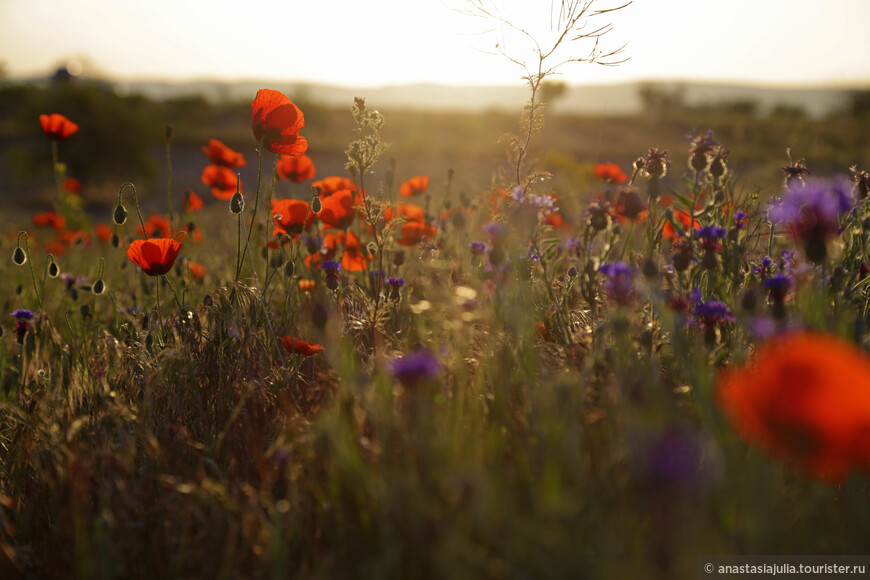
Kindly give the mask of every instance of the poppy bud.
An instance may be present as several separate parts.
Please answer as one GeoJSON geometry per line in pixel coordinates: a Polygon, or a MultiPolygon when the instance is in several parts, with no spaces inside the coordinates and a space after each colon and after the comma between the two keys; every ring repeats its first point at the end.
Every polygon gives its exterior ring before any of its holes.
{"type": "Polygon", "coordinates": [[[88,304],[84,304],[80,307],[80,311],[82,318],[88,318],[90,315],[90,307],[88,304]]]}
{"type": "Polygon", "coordinates": [[[173,127],[171,124],[167,124],[165,128],[165,135],[166,139],[171,139],[173,131],[173,127]]]}
{"type": "Polygon", "coordinates": [[[284,264],[283,270],[285,277],[289,278],[293,276],[295,271],[295,267],[294,262],[289,261],[284,264]]]}
{"type": "Polygon", "coordinates": [[[145,340],[145,346],[147,349],[151,349],[153,345],[153,337],[150,333],[146,335],[145,340]]]}
{"type": "Polygon", "coordinates": [[[322,203],[320,198],[318,197],[314,197],[311,204],[311,208],[313,213],[318,213],[321,211],[322,207],[322,203]]]}
{"type": "Polygon", "coordinates": [[[240,214],[243,210],[244,206],[244,199],[241,193],[237,191],[233,195],[230,202],[230,210],[232,214],[236,215],[240,214]]]}
{"type": "Polygon", "coordinates": [[[203,306],[208,307],[214,305],[214,301],[211,295],[210,294],[206,294],[203,298],[202,302],[203,306]]]}
{"type": "Polygon", "coordinates": [[[25,264],[27,260],[27,256],[25,251],[19,246],[17,246],[13,253],[12,259],[15,264],[20,266],[25,264]]]}
{"type": "Polygon", "coordinates": [[[578,271],[576,267],[572,266],[567,272],[568,277],[572,279],[574,278],[578,275],[578,271]]]}
{"type": "Polygon", "coordinates": [[[398,267],[404,264],[405,258],[405,251],[402,249],[396,249],[393,253],[393,264],[398,267]]]}
{"type": "Polygon", "coordinates": [[[93,285],[92,289],[94,294],[99,295],[103,293],[105,289],[105,285],[102,279],[98,279],[93,285]]]}
{"type": "Polygon", "coordinates": [[[113,222],[117,225],[122,225],[126,222],[128,213],[125,207],[120,203],[116,207],[113,213],[113,222]]]}
{"type": "Polygon", "coordinates": [[[16,295],[21,295],[21,294],[23,290],[23,287],[20,283],[16,288],[15,293],[16,291],[16,295]]]}
{"type": "Polygon", "coordinates": [[[55,278],[59,275],[60,271],[57,263],[52,260],[49,265],[47,271],[48,277],[55,278]]]}
{"type": "Polygon", "coordinates": [[[120,244],[120,238],[118,234],[117,233],[113,233],[113,235],[111,239],[111,245],[116,248],[118,248],[120,244]]]}

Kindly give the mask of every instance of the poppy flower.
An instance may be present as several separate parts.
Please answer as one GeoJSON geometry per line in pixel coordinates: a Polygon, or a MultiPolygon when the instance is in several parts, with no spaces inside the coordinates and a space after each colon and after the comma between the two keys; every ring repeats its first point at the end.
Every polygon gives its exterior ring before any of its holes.
{"type": "Polygon", "coordinates": [[[721,372],[717,379],[716,394],[718,403],[737,431],[745,440],[758,445],[774,456],[792,461],[800,470],[829,483],[835,483],[845,478],[853,467],[870,468],[870,360],[864,351],[836,336],[807,331],[779,337],[761,346],[750,363],[721,372]]]}
{"type": "Polygon", "coordinates": [[[354,210],[354,196],[352,191],[348,189],[344,189],[336,192],[328,197],[322,199],[322,206],[321,211],[317,214],[319,219],[327,226],[338,229],[345,229],[351,225],[355,217],[356,213],[354,210]]]}
{"type": "Polygon", "coordinates": [[[77,132],[79,128],[77,124],[71,121],[63,115],[56,113],[39,115],[39,119],[43,130],[50,139],[61,141],[65,140],[77,132]]]}
{"type": "Polygon", "coordinates": [[[281,200],[272,200],[271,212],[275,227],[272,235],[275,237],[286,234],[300,234],[303,230],[308,230],[317,219],[317,215],[310,211],[309,204],[301,200],[283,199],[281,200]]]}
{"type": "Polygon", "coordinates": [[[278,161],[276,168],[278,177],[284,180],[293,181],[299,183],[312,179],[316,173],[316,167],[308,155],[293,156],[291,155],[282,155],[278,161]]]}
{"type": "Polygon", "coordinates": [[[216,198],[222,200],[230,200],[237,189],[237,174],[230,168],[218,165],[209,165],[204,168],[201,176],[201,180],[204,185],[211,187],[212,195],[216,198]]]}
{"type": "Polygon", "coordinates": [[[396,241],[399,245],[408,246],[413,246],[418,244],[425,239],[431,240],[437,235],[437,231],[435,227],[431,225],[416,221],[409,221],[402,224],[400,231],[400,236],[396,241]]]}
{"type": "Polygon", "coordinates": [[[100,223],[95,225],[95,232],[99,240],[107,244],[111,239],[112,235],[112,228],[105,224],[100,223]]]}
{"type": "Polygon", "coordinates": [[[251,105],[252,130],[257,141],[266,149],[274,153],[289,155],[302,155],[307,151],[308,145],[306,138],[299,135],[299,131],[304,127],[304,116],[301,110],[285,95],[278,91],[267,89],[260,89],[251,105]]]}
{"type": "Polygon", "coordinates": [[[628,177],[620,168],[617,164],[610,162],[596,164],[594,171],[597,179],[617,185],[625,184],[628,180],[628,177]]]}
{"type": "Polygon", "coordinates": [[[186,189],[183,191],[184,201],[184,206],[185,212],[189,213],[201,210],[205,205],[204,200],[200,196],[190,189],[186,189]]]}
{"type": "Polygon", "coordinates": [[[368,260],[367,256],[363,251],[359,238],[350,230],[344,237],[344,252],[342,255],[341,266],[345,271],[354,272],[364,271],[368,266],[368,260]]]}
{"type": "Polygon", "coordinates": [[[287,351],[292,353],[294,352],[302,354],[304,356],[312,356],[326,349],[321,345],[307,342],[298,338],[290,336],[286,336],[284,337],[280,337],[280,339],[287,351]]]}
{"type": "Polygon", "coordinates": [[[63,189],[70,193],[77,194],[81,194],[82,186],[81,181],[73,177],[67,177],[64,181],[63,185],[63,189]]]}
{"type": "Polygon", "coordinates": [[[637,189],[632,187],[620,187],[617,192],[614,205],[612,210],[612,214],[620,223],[629,220],[637,222],[645,219],[648,213],[648,206],[637,189]]]}
{"type": "Polygon", "coordinates": [[[163,275],[170,271],[181,248],[181,243],[171,238],[154,238],[147,240],[136,240],[131,243],[127,252],[128,258],[142,269],[149,276],[163,275]]]}
{"type": "Polygon", "coordinates": [[[151,238],[152,237],[156,238],[167,237],[171,235],[171,225],[169,219],[159,214],[154,214],[149,217],[144,224],[145,229],[140,225],[138,229],[139,233],[151,238]]]}
{"type": "Polygon", "coordinates": [[[207,146],[202,146],[202,150],[206,155],[212,164],[230,168],[236,168],[246,166],[246,161],[243,154],[236,151],[226,145],[222,141],[215,139],[210,139],[207,146]]]}
{"type": "Polygon", "coordinates": [[[203,279],[207,272],[207,269],[201,263],[191,261],[188,265],[190,272],[191,276],[194,280],[198,280],[203,279]]]}
{"type": "Polygon", "coordinates": [[[315,289],[316,283],[314,280],[308,279],[300,279],[298,282],[298,287],[300,291],[305,292],[311,292],[315,289]]]}
{"type": "Polygon", "coordinates": [[[65,218],[59,214],[54,210],[48,210],[44,212],[38,213],[32,215],[32,223],[38,227],[50,227],[56,230],[62,230],[65,226],[65,218]]]}
{"type": "Polygon", "coordinates": [[[353,181],[348,178],[339,176],[330,176],[314,182],[313,181],[312,186],[320,189],[320,197],[323,198],[327,197],[338,191],[346,189],[355,191],[356,187],[353,181]]]}
{"type": "MultiPolygon", "coordinates": [[[[688,231],[690,227],[700,228],[701,224],[697,219],[693,219],[689,212],[686,210],[679,210],[673,213],[674,218],[684,226],[684,230],[688,231]]],[[[674,229],[670,221],[666,221],[663,228],[662,232],[664,239],[673,239],[681,236],[674,229]]]]}
{"type": "Polygon", "coordinates": [[[401,184],[399,188],[399,193],[404,197],[413,197],[423,193],[429,188],[430,178],[427,176],[415,176],[401,184]]]}

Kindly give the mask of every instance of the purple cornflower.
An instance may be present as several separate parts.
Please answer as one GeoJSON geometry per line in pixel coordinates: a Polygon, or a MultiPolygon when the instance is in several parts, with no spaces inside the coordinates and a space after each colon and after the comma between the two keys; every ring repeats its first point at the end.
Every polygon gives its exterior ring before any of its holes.
{"type": "Polygon", "coordinates": [[[499,222],[490,222],[483,227],[485,233],[493,240],[499,239],[506,233],[508,228],[506,224],[499,222]]]}
{"type": "Polygon", "coordinates": [[[815,180],[791,185],[781,200],[770,208],[769,215],[772,222],[785,225],[789,230],[795,239],[803,243],[807,258],[814,263],[821,263],[827,255],[827,244],[830,239],[838,234],[840,227],[840,217],[850,211],[854,204],[851,192],[851,184],[842,178],[834,181],[815,180]]]}
{"type": "Polygon", "coordinates": [[[441,370],[440,364],[434,354],[427,350],[419,350],[415,352],[394,360],[392,366],[392,374],[397,381],[404,387],[410,389],[415,388],[420,382],[435,379],[440,374],[441,370]]]}
{"type": "Polygon", "coordinates": [[[696,236],[699,242],[700,247],[707,252],[714,252],[722,249],[722,245],[721,240],[725,238],[726,231],[723,227],[712,225],[696,229],[696,236]]]}
{"type": "Polygon", "coordinates": [[[749,219],[750,215],[742,210],[737,210],[733,216],[734,224],[735,224],[734,228],[737,230],[744,230],[749,219]]]}
{"type": "Polygon", "coordinates": [[[486,243],[481,241],[473,241],[469,243],[469,249],[472,255],[476,256],[480,256],[484,254],[488,247],[486,243]]]}
{"type": "Polygon", "coordinates": [[[616,262],[612,263],[606,263],[599,268],[599,272],[605,276],[603,287],[604,290],[610,298],[619,304],[625,305],[630,304],[634,296],[632,276],[633,272],[631,268],[623,262],[616,262]]]}
{"type": "Polygon", "coordinates": [[[735,319],[731,313],[727,305],[718,301],[702,302],[696,305],[693,313],[701,328],[715,327],[717,325],[723,324],[727,322],[733,322],[735,319]]]}
{"type": "Polygon", "coordinates": [[[326,284],[330,290],[334,290],[337,288],[340,277],[341,263],[329,260],[325,260],[321,263],[321,267],[325,274],[326,284]]]}
{"type": "Polygon", "coordinates": [[[757,275],[763,278],[767,276],[767,273],[771,266],[772,262],[771,258],[767,256],[763,256],[759,261],[757,265],[753,268],[753,272],[757,275]]]}
{"type": "Polygon", "coordinates": [[[391,276],[387,278],[387,284],[391,286],[390,300],[396,300],[396,301],[400,300],[400,295],[399,290],[406,282],[404,278],[391,276]]]}
{"type": "Polygon", "coordinates": [[[34,313],[32,311],[24,309],[17,309],[10,314],[17,319],[15,330],[18,343],[23,343],[24,337],[30,327],[28,321],[34,317],[34,313]]]}
{"type": "Polygon", "coordinates": [[[765,280],[764,285],[765,289],[769,290],[770,299],[776,302],[782,302],[793,284],[791,277],[785,274],[781,273],[769,277],[765,280]]]}

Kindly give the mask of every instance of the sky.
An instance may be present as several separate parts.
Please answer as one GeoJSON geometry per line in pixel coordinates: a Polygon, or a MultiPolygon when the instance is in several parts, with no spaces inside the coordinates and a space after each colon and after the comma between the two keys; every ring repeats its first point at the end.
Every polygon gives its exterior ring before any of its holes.
{"type": "MultiPolygon", "coordinates": [[[[522,82],[523,68],[509,59],[537,66],[529,39],[495,20],[468,14],[472,7],[468,0],[135,0],[0,0],[0,63],[8,77],[43,75],[69,63],[71,72],[125,80],[143,79],[180,81],[192,79],[307,81],[353,87],[368,87],[423,82],[456,85],[515,85],[522,82]]],[[[630,59],[616,67],[573,62],[557,68],[559,79],[571,84],[628,82],[642,80],[691,80],[773,84],[834,86],[870,82],[870,37],[865,30],[870,18],[870,0],[635,0],[622,10],[592,17],[586,31],[612,24],[612,29],[600,39],[600,48],[608,52],[628,43],[620,57],[630,59]]],[[[543,48],[555,40],[551,22],[558,19],[559,0],[477,0],[508,21],[527,30],[543,48]]],[[[545,62],[555,64],[568,57],[587,57],[592,44],[578,40],[545,62]]],[[[629,0],[594,0],[592,8],[613,8],[629,0]]]]}

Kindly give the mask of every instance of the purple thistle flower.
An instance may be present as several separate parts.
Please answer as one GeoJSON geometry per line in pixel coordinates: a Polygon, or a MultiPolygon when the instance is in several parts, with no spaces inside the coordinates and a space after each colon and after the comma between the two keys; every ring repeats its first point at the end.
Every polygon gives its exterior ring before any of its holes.
{"type": "Polygon", "coordinates": [[[28,321],[34,317],[34,313],[32,311],[24,309],[17,309],[10,314],[17,319],[15,330],[18,343],[23,343],[24,337],[29,329],[29,325],[28,321]]]}
{"type": "Polygon", "coordinates": [[[387,284],[391,286],[390,299],[395,300],[400,300],[400,295],[399,291],[401,287],[403,287],[406,282],[404,278],[391,276],[387,278],[387,284]]]}
{"type": "Polygon", "coordinates": [[[778,301],[783,301],[787,293],[791,288],[793,284],[792,278],[786,274],[781,273],[769,277],[765,280],[764,285],[765,289],[769,290],[769,293],[771,300],[778,301]]]}
{"type": "Polygon", "coordinates": [[[693,313],[701,328],[715,327],[717,325],[723,324],[727,322],[733,322],[735,319],[731,313],[727,305],[718,301],[708,301],[697,304],[693,313]]]}
{"type": "Polygon", "coordinates": [[[321,263],[321,267],[325,274],[326,282],[327,287],[331,290],[335,290],[338,286],[340,275],[341,263],[329,260],[325,260],[321,263]]]}
{"type": "Polygon", "coordinates": [[[479,256],[484,254],[489,246],[485,242],[479,241],[473,241],[469,243],[469,249],[472,255],[479,256]]]}
{"type": "Polygon", "coordinates": [[[605,276],[603,288],[610,298],[619,304],[625,305],[630,304],[634,296],[632,275],[633,277],[633,272],[631,268],[623,262],[605,263],[599,268],[599,272],[605,276]]]}
{"type": "Polygon", "coordinates": [[[508,228],[506,224],[499,222],[490,222],[483,227],[484,232],[494,240],[502,237],[506,232],[508,228]]]}
{"type": "Polygon", "coordinates": [[[10,314],[19,320],[29,320],[34,317],[34,312],[26,309],[17,309],[10,314]]]}
{"type": "Polygon", "coordinates": [[[734,213],[733,218],[735,225],[735,230],[741,230],[745,228],[748,221],[750,217],[747,213],[742,210],[738,210],[734,213]]]}
{"type": "Polygon", "coordinates": [[[721,240],[725,237],[726,231],[723,227],[712,225],[696,229],[696,235],[699,241],[700,247],[706,251],[704,252],[714,252],[722,249],[722,245],[721,240]]]}
{"type": "Polygon", "coordinates": [[[440,364],[434,354],[427,350],[419,350],[415,352],[394,360],[392,366],[392,375],[403,387],[411,389],[416,387],[420,382],[434,379],[438,377],[441,371],[440,364]]]}

